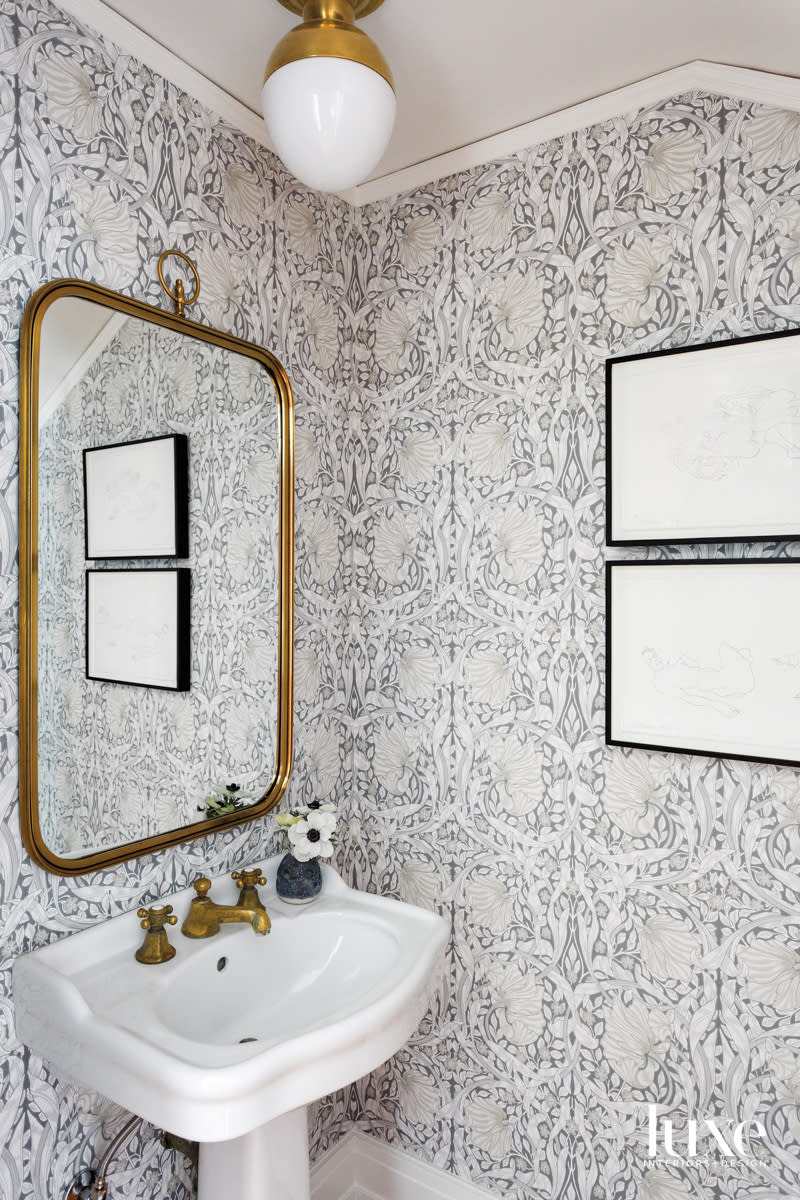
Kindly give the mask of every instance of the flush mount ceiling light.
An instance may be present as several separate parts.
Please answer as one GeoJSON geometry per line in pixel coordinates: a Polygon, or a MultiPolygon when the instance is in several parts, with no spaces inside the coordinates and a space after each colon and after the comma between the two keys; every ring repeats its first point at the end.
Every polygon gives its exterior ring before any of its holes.
{"type": "Polygon", "coordinates": [[[267,64],[262,100],[265,122],[278,155],[290,171],[302,182],[320,191],[340,191],[360,183],[375,168],[388,144],[395,118],[396,100],[391,72],[385,58],[375,44],[353,21],[376,10],[384,0],[278,0],[284,7],[303,17],[303,22],[278,42],[267,64]]]}

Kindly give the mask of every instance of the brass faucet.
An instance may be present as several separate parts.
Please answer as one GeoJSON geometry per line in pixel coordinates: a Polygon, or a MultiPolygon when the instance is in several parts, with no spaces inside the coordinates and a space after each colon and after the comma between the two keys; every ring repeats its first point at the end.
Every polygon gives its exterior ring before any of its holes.
{"type": "Polygon", "coordinates": [[[193,882],[197,894],[192,900],[189,911],[180,930],[185,936],[193,938],[204,938],[213,936],[218,933],[222,923],[249,922],[257,933],[264,934],[269,932],[271,925],[270,919],[263,909],[253,907],[217,905],[208,895],[212,882],[203,876],[193,882]]]}
{"type": "Polygon", "coordinates": [[[137,913],[142,928],[147,931],[144,941],[135,954],[135,960],[145,964],[159,964],[171,960],[176,954],[175,948],[169,943],[165,926],[177,924],[178,918],[172,914],[173,910],[171,905],[147,908],[140,908],[137,913]]]}

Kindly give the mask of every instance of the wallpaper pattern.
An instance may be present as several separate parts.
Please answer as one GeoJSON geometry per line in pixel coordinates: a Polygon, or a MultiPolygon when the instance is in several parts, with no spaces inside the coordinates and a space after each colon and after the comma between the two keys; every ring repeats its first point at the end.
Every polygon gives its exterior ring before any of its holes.
{"type": "MultiPolygon", "coordinates": [[[[394,1062],[330,1103],[330,1110],[512,1200],[539,1198],[655,1200],[791,1199],[800,1194],[800,921],[800,777],[796,771],[696,757],[607,750],[603,743],[604,359],[610,355],[773,329],[800,322],[800,115],[691,93],[484,166],[361,213],[348,296],[354,356],[353,430],[342,509],[353,543],[344,661],[348,702],[338,737],[352,752],[351,829],[343,857],[353,880],[451,914],[454,935],[441,1007],[394,1062]],[[647,1104],[674,1118],[683,1154],[686,1119],[761,1120],[768,1131],[747,1156],[727,1156],[705,1139],[691,1164],[647,1159],[647,1104]]],[[[778,547],[712,549],[711,554],[785,554],[778,547]]]]}
{"type": "MultiPolygon", "coordinates": [[[[339,401],[346,391],[337,300],[345,291],[338,250],[345,209],[336,201],[308,197],[269,155],[130,57],[116,50],[44,0],[0,0],[0,606],[0,992],[0,1197],[4,1200],[49,1200],[63,1196],[81,1163],[95,1162],[126,1116],[104,1099],[66,1084],[16,1041],[10,986],[12,960],[25,950],[187,885],[197,874],[256,864],[279,848],[270,819],[97,874],[69,879],[48,875],[33,865],[21,847],[17,790],[17,506],[18,338],[22,312],[31,292],[50,278],[75,275],[167,307],[155,270],[160,250],[175,245],[197,261],[204,287],[193,317],[272,349],[287,368],[296,395],[299,439],[318,439],[336,463],[339,401]],[[287,231],[309,220],[315,248],[312,264],[288,246],[287,231]],[[311,342],[325,348],[325,363],[319,368],[308,350],[311,342]]],[[[118,1161],[111,1194],[134,1200],[189,1200],[191,1179],[184,1159],[161,1148],[151,1128],[118,1161]]],[[[299,637],[309,625],[332,643],[336,635],[337,553],[320,577],[298,571],[296,612],[299,637]]],[[[325,687],[298,708],[296,725],[297,760],[292,787],[301,792],[310,787],[308,742],[341,699],[325,687]]],[[[308,472],[297,480],[297,535],[300,546],[316,536],[310,516],[321,508],[330,480],[308,472]]]]}
{"type": "MultiPolygon", "coordinates": [[[[257,362],[130,317],[39,432],[39,797],[44,839],[51,850],[68,855],[133,841],[199,822],[204,796],[235,780],[246,797],[257,800],[275,773],[277,702],[279,412],[273,380],[257,362]],[[187,436],[190,546],[187,559],[88,563],[84,556],[83,449],[171,433],[187,436]],[[85,567],[175,566],[191,569],[191,688],[183,693],[85,679],[85,567]]],[[[123,495],[123,480],[117,479],[114,491],[123,495]]]]}
{"type": "MultiPolygon", "coordinates": [[[[205,280],[202,317],[272,346],[286,363],[298,397],[297,750],[293,797],[333,797],[344,813],[340,864],[349,880],[449,912],[454,926],[448,972],[430,1019],[392,1064],[318,1106],[315,1145],[322,1149],[353,1122],[509,1199],[790,1200],[800,1191],[798,876],[800,789],[796,772],[700,758],[606,751],[602,743],[603,359],[627,347],[651,348],[784,326],[800,320],[800,116],[693,93],[488,165],[359,213],[299,190],[270,159],[169,86],[37,0],[0,0],[0,170],[3,272],[0,282],[2,440],[3,691],[7,701],[0,789],[0,970],[0,1196],[49,1200],[120,1119],[97,1099],[62,1084],[14,1041],[7,969],[20,950],[185,883],[196,866],[232,866],[273,846],[257,827],[80,881],[49,878],[30,865],[19,844],[15,761],[15,339],[28,293],[50,275],[78,273],[159,302],[152,262],[163,245],[174,243],[197,258],[205,280]],[[761,1117],[769,1132],[749,1162],[712,1153],[686,1167],[646,1160],[646,1104],[657,1101],[676,1116],[761,1117]]],[[[186,1175],[145,1138],[118,1184],[132,1200],[185,1200],[186,1175]]]]}

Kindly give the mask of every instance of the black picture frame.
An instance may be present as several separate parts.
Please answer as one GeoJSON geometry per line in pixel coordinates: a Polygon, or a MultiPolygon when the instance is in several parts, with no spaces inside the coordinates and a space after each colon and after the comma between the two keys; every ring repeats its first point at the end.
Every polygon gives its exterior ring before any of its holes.
{"type": "Polygon", "coordinates": [[[85,556],[87,560],[136,560],[156,558],[186,558],[189,550],[188,437],[184,434],[166,434],[85,448],[83,454],[84,531],[85,556]]]}
{"type": "Polygon", "coordinates": [[[797,619],[800,603],[800,559],[734,558],[691,560],[607,562],[606,567],[606,706],[605,739],[608,745],[800,767],[800,624],[797,619]]]}
{"type": "Polygon", "coordinates": [[[607,359],[606,363],[606,543],[611,546],[660,545],[790,541],[800,540],[800,329],[791,329],[607,359]]]}
{"type": "Polygon", "coordinates": [[[85,574],[85,599],[86,633],[85,660],[86,678],[97,681],[185,692],[190,689],[190,610],[191,572],[189,568],[152,567],[131,569],[87,570],[85,574]]]}

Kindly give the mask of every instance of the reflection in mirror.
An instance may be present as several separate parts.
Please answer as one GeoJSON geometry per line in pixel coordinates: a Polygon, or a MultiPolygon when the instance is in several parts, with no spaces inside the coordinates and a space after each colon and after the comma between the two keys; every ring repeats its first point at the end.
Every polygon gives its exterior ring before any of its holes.
{"type": "MultiPolygon", "coordinates": [[[[68,862],[191,828],[206,825],[204,798],[235,780],[244,799],[256,805],[287,769],[280,721],[282,645],[282,548],[281,535],[282,409],[277,379],[258,358],[187,333],[191,322],[178,330],[72,295],[55,298],[42,316],[38,373],[38,824],[46,855],[68,862]],[[86,560],[83,450],[170,434],[184,434],[188,441],[189,553],[186,559],[86,560]],[[86,569],[189,567],[191,582],[190,687],[186,692],[86,678],[86,569]]],[[[148,500],[133,471],[122,472],[104,497],[108,510],[125,513],[148,500]]]]}

